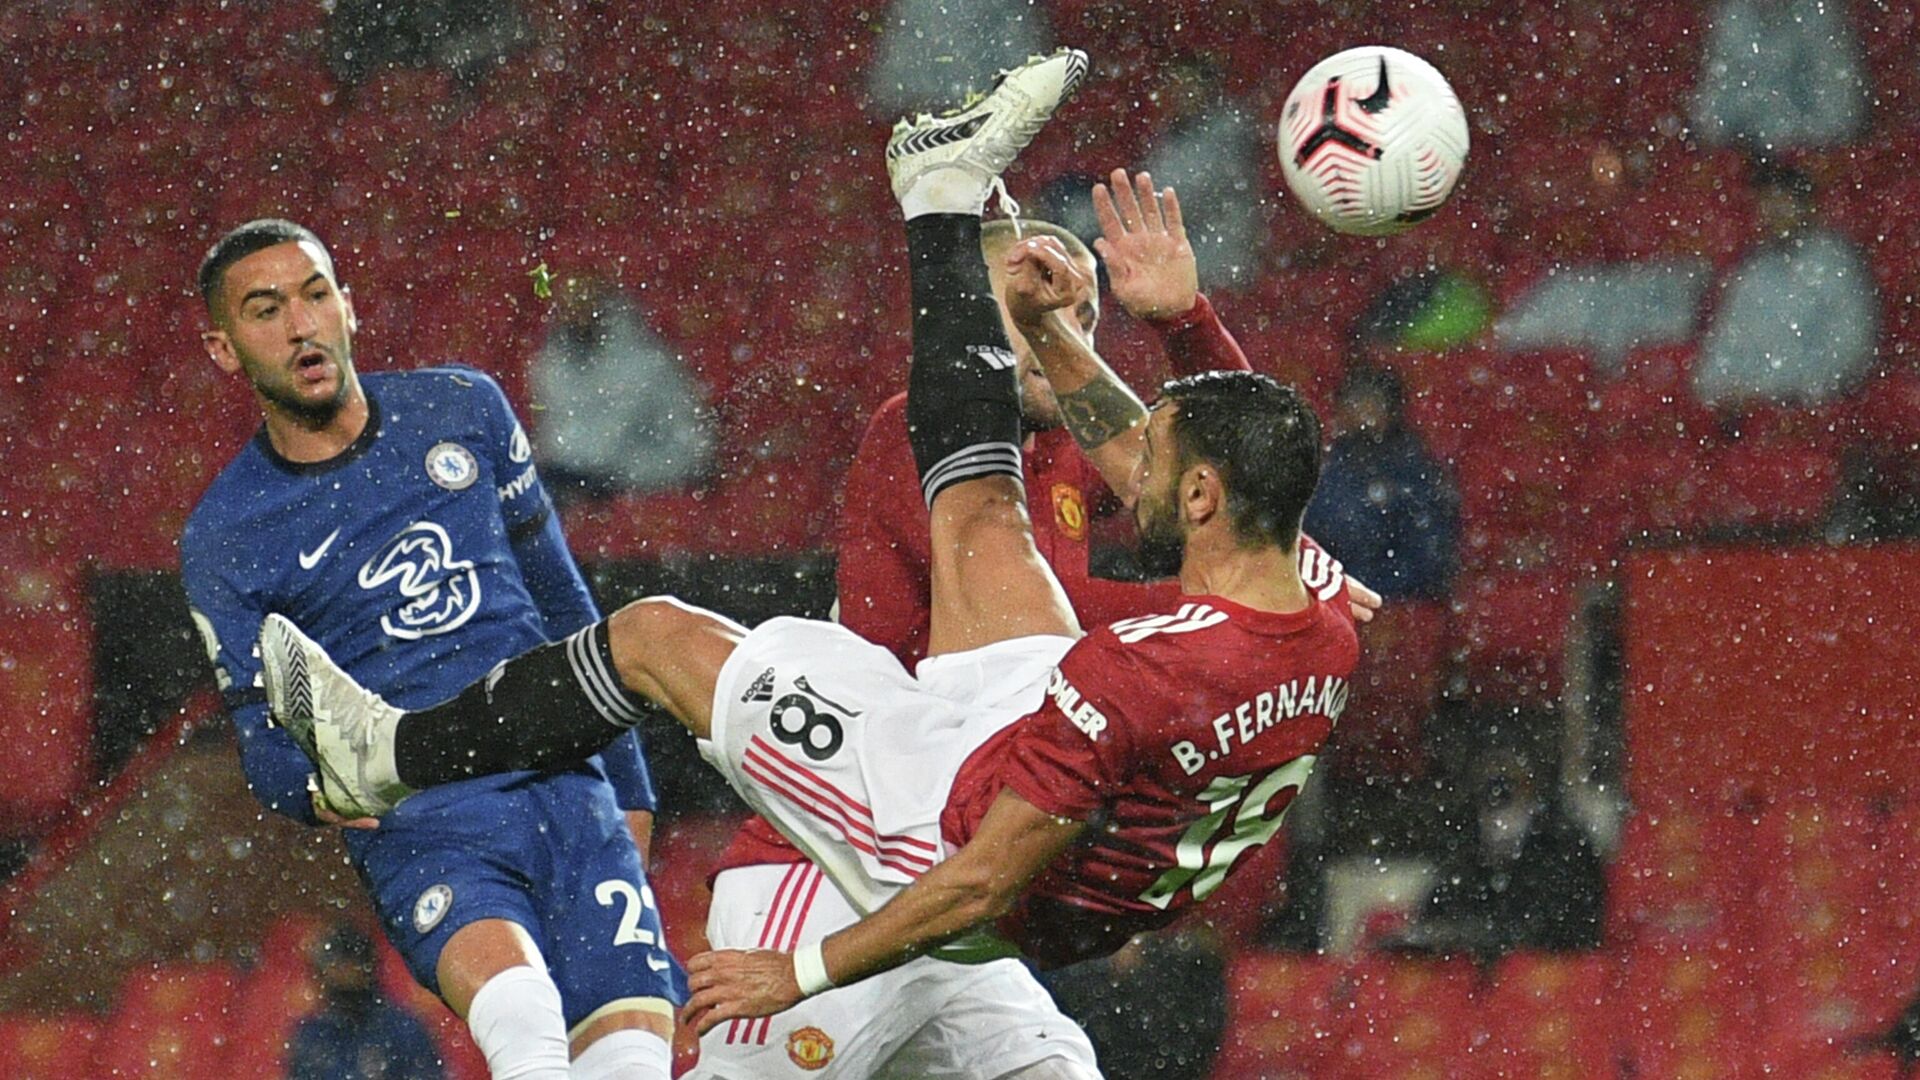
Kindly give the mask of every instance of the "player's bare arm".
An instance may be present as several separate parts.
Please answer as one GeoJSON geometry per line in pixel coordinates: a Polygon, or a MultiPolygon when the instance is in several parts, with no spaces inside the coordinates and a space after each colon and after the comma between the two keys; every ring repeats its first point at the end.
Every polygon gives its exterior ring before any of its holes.
{"type": "MultiPolygon", "coordinates": [[[[1005,914],[1033,877],[1071,844],[1085,823],[1050,815],[1005,789],[996,798],[970,842],[944,862],[939,863],[871,915],[823,940],[819,952],[831,985],[842,985],[895,968],[1005,914]]],[[[769,950],[719,950],[698,955],[688,964],[690,996],[686,1018],[702,1032],[733,1018],[773,1015],[791,1007],[805,996],[798,981],[795,956],[769,950]]]]}
{"type": "Polygon", "coordinates": [[[1130,314],[1142,319],[1171,319],[1191,310],[1198,299],[1197,262],[1185,231],[1179,201],[1172,186],[1156,193],[1150,174],[1142,172],[1130,178],[1124,169],[1115,169],[1107,183],[1095,183],[1091,195],[1102,233],[1093,246],[1106,267],[1112,294],[1130,314]]]}
{"type": "Polygon", "coordinates": [[[1005,297],[1008,314],[1032,347],[1053,388],[1066,426],[1111,489],[1130,505],[1135,495],[1135,472],[1144,450],[1145,407],[1075,330],[1067,309],[1086,279],[1059,241],[1048,236],[1024,240],[1008,253],[1005,271],[1005,297]]]}

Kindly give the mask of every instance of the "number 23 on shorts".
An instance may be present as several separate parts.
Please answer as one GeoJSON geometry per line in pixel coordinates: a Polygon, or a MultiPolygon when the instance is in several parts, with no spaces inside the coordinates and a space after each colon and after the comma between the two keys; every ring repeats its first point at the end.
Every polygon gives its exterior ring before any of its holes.
{"type": "MultiPolygon", "coordinates": [[[[595,887],[594,894],[598,903],[604,907],[611,907],[618,903],[623,903],[622,913],[613,940],[615,946],[638,944],[657,951],[659,947],[658,936],[651,930],[642,928],[641,923],[648,908],[658,908],[650,886],[644,883],[637,888],[630,882],[618,878],[602,881],[595,887]]],[[[657,956],[650,952],[646,959],[648,966],[655,971],[664,970],[671,963],[663,956],[657,956]]]]}

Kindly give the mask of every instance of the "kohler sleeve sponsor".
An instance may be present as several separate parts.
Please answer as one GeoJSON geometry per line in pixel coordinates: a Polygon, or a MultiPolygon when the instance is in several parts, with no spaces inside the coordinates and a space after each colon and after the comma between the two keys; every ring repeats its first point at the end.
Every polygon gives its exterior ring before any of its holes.
{"type": "Polygon", "coordinates": [[[1081,692],[1069,682],[1059,669],[1055,668],[1050,675],[1048,693],[1061,713],[1089,738],[1097,740],[1108,726],[1108,720],[1101,712],[1085,699],[1081,692]]]}

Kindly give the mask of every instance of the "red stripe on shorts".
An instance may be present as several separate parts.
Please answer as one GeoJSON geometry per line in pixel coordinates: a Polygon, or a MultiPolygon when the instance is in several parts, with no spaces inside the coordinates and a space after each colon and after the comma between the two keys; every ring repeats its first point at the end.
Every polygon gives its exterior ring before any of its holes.
{"type": "Polygon", "coordinates": [[[742,771],[768,789],[835,828],[848,844],[873,856],[884,865],[916,877],[932,867],[932,860],[911,852],[897,850],[893,843],[897,838],[879,836],[868,822],[850,815],[844,808],[777,770],[779,763],[767,761],[750,747],[742,761],[742,771]],[[872,844],[861,837],[872,838],[872,844]]]}
{"type": "Polygon", "coordinates": [[[855,849],[873,856],[883,865],[911,876],[917,876],[929,868],[931,864],[914,856],[905,856],[879,850],[854,832],[858,823],[848,823],[837,807],[829,806],[823,809],[815,804],[817,799],[807,793],[788,788],[782,778],[761,772],[751,761],[743,762],[743,771],[769,791],[782,796],[803,810],[819,818],[838,832],[844,842],[855,849]],[[906,860],[913,860],[922,864],[917,866],[906,860]]]}
{"type": "MultiPolygon", "coordinates": [[[[807,767],[791,759],[760,737],[754,735],[750,740],[751,745],[772,758],[795,778],[807,781],[868,821],[872,820],[871,809],[807,767]]],[[[921,849],[929,853],[936,853],[938,849],[934,843],[903,835],[880,836],[881,841],[894,842],[921,849]]]]}
{"type": "MultiPolygon", "coordinates": [[[[781,936],[786,926],[786,915],[800,891],[795,880],[810,864],[796,863],[788,867],[774,895],[757,942],[758,948],[767,948],[781,936]]],[[[730,1044],[745,1040],[753,1025],[753,1020],[737,1018],[729,1021],[725,1043],[730,1044]]],[[[804,885],[803,879],[798,885],[804,885]]]]}
{"type": "MultiPolygon", "coordinates": [[[[781,952],[792,953],[797,947],[807,919],[824,878],[823,871],[811,863],[802,863],[795,866],[804,873],[793,892],[797,899],[797,911],[783,942],[774,945],[781,952]]],[[[770,1035],[771,1016],[761,1019],[759,1032],[753,1040],[759,1045],[765,1045],[770,1035]]]]}

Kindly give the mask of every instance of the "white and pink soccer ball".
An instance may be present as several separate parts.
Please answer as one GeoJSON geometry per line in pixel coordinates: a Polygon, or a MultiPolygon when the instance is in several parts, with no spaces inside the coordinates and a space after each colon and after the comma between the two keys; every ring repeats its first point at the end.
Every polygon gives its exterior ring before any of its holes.
{"type": "Polygon", "coordinates": [[[1465,112],[1449,84],[1434,67],[1411,53],[1387,46],[1365,46],[1344,51],[1317,64],[1300,79],[1285,102],[1278,128],[1278,149],[1287,185],[1312,215],[1339,232],[1363,235],[1384,235],[1402,231],[1432,215],[1447,200],[1463,168],[1470,144],[1465,112]]]}

